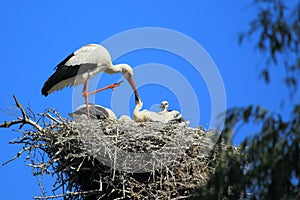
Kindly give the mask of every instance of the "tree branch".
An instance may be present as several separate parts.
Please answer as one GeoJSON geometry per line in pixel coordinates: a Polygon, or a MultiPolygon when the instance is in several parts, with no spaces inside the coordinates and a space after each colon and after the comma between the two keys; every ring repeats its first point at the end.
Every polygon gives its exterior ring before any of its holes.
{"type": "Polygon", "coordinates": [[[17,99],[15,95],[13,95],[13,97],[15,101],[17,107],[18,107],[22,114],[22,117],[18,117],[18,120],[13,120],[9,122],[8,121],[4,121],[1,125],[0,123],[0,128],[8,128],[12,126],[12,125],[21,124],[19,128],[20,129],[24,126],[22,125],[28,124],[32,126],[38,130],[40,132],[44,132],[43,128],[38,124],[30,119],[27,114],[23,107],[22,106],[17,99]]]}

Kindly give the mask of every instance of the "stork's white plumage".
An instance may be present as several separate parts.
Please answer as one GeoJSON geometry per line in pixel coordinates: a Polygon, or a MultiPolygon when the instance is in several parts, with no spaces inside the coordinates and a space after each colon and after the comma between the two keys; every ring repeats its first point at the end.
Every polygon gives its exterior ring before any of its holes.
{"type": "Polygon", "coordinates": [[[181,114],[178,111],[177,112],[179,113],[172,112],[167,111],[155,112],[150,111],[145,109],[141,111],[141,110],[143,106],[143,102],[138,98],[137,100],[136,98],[136,104],[135,108],[133,112],[134,120],[136,122],[148,122],[146,121],[155,122],[160,122],[165,123],[174,122],[172,123],[182,122],[182,121],[178,119],[183,119],[181,114]]]}
{"type": "MultiPolygon", "coordinates": [[[[117,119],[115,113],[110,109],[100,105],[89,103],[89,107],[90,115],[91,119],[98,120],[108,119],[111,120],[115,120],[117,119]]],[[[75,120],[79,120],[79,121],[87,119],[86,105],[85,104],[78,107],[75,112],[71,113],[69,113],[69,116],[73,118],[75,120]]],[[[127,115],[123,115],[118,118],[118,121],[123,122],[133,122],[133,120],[127,115]]]]}
{"type": "Polygon", "coordinates": [[[133,120],[127,115],[123,115],[121,116],[117,119],[121,122],[133,122],[133,120]]]}
{"type": "MultiPolygon", "coordinates": [[[[117,119],[114,113],[111,109],[98,105],[90,103],[89,102],[89,107],[90,115],[91,119],[104,119],[115,120],[117,119]]],[[[69,114],[72,118],[81,120],[83,119],[87,119],[87,115],[86,106],[85,104],[78,107],[75,112],[69,114]]]]}
{"type": "Polygon", "coordinates": [[[168,110],[169,103],[166,101],[162,101],[160,105],[161,111],[160,113],[164,113],[168,111],[167,108],[168,110]]]}
{"type": "MultiPolygon", "coordinates": [[[[115,114],[111,109],[95,104],[89,103],[89,107],[90,115],[91,119],[103,119],[116,120],[117,118],[115,114]]],[[[85,104],[78,107],[75,112],[71,113],[69,113],[69,116],[75,119],[80,119],[78,120],[87,119],[87,115],[86,106],[85,104]]]]}
{"type": "Polygon", "coordinates": [[[130,84],[136,96],[139,96],[133,79],[133,71],[131,67],[127,64],[121,64],[113,65],[111,59],[110,55],[106,48],[98,44],[89,44],[82,47],[67,57],[60,63],[55,67],[55,72],[44,84],[42,90],[42,94],[46,96],[55,91],[60,90],[68,86],[75,86],[79,84],[84,84],[82,95],[85,99],[87,112],[89,120],[90,116],[88,102],[88,96],[109,88],[112,89],[120,85],[120,82],[108,86],[88,93],[88,80],[95,76],[98,72],[104,72],[110,74],[118,73],[122,73],[127,80],[130,84]]]}
{"type": "Polygon", "coordinates": [[[161,114],[165,116],[168,122],[179,123],[183,122],[185,121],[183,117],[179,111],[173,110],[168,110],[169,104],[167,101],[162,101],[160,106],[161,108],[161,112],[158,112],[161,114]]]}
{"type": "Polygon", "coordinates": [[[143,103],[140,99],[136,99],[136,105],[133,112],[133,118],[135,122],[145,122],[150,121],[150,115],[149,111],[145,109],[141,111],[142,107],[143,107],[143,103]]]}

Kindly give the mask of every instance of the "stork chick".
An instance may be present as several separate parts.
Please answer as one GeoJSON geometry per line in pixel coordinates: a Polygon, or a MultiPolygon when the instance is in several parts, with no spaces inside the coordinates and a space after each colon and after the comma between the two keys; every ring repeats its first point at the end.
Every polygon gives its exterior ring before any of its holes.
{"type": "MultiPolygon", "coordinates": [[[[98,105],[90,103],[89,104],[90,118],[93,119],[97,119],[99,120],[104,119],[115,120],[117,119],[114,113],[111,109],[98,105]]],[[[88,115],[86,110],[86,106],[85,104],[78,107],[75,112],[69,114],[69,116],[70,116],[75,119],[81,119],[79,120],[86,119],[88,115]]]]}
{"type": "Polygon", "coordinates": [[[149,111],[145,109],[141,111],[139,110],[141,110],[143,106],[143,102],[138,98],[136,96],[136,105],[133,112],[133,117],[135,122],[145,122],[150,121],[150,115],[149,111]]]}
{"type": "Polygon", "coordinates": [[[168,101],[162,101],[160,106],[161,110],[160,114],[165,115],[165,116],[167,120],[167,122],[176,123],[180,123],[185,121],[183,117],[179,111],[173,110],[168,110],[169,105],[168,101]]]}
{"type": "Polygon", "coordinates": [[[133,112],[134,121],[137,122],[157,122],[168,123],[170,120],[168,118],[167,112],[153,112],[146,109],[139,111],[142,109],[143,105],[143,103],[141,99],[136,96],[136,104],[135,108],[133,112]]]}

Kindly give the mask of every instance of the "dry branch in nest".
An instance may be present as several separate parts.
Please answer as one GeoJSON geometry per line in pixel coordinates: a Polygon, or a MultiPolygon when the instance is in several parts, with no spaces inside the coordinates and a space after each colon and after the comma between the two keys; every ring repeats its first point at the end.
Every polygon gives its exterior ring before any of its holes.
{"type": "Polygon", "coordinates": [[[210,161],[208,158],[209,152],[214,145],[216,133],[174,124],[166,124],[150,122],[142,123],[101,120],[92,121],[91,124],[81,121],[71,121],[63,117],[53,109],[48,109],[37,117],[29,110],[25,110],[14,96],[17,108],[21,111],[21,116],[14,120],[0,124],[0,127],[8,128],[14,125],[20,125],[19,129],[23,133],[20,137],[10,142],[12,144],[22,144],[24,148],[14,157],[9,162],[17,158],[22,154],[26,154],[26,164],[32,168],[34,176],[41,180],[47,175],[53,175],[56,180],[52,188],[53,194],[49,195],[45,191],[44,185],[39,181],[42,194],[35,199],[50,199],[55,198],[74,199],[182,199],[189,197],[195,188],[205,183],[214,169],[209,165],[210,161]],[[26,124],[30,126],[22,127],[26,124]]]}

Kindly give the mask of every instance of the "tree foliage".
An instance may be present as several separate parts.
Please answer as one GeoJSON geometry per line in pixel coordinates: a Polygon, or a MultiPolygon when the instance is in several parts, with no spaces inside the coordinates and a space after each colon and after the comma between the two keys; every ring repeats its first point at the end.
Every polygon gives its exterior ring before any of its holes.
{"type": "MultiPolygon", "coordinates": [[[[219,151],[215,171],[206,185],[199,188],[195,199],[199,198],[208,199],[300,199],[300,167],[299,163],[300,157],[300,104],[298,101],[294,106],[289,118],[284,120],[280,113],[269,111],[260,106],[251,105],[247,107],[238,108],[234,108],[227,111],[225,126],[222,133],[221,138],[227,142],[231,142],[232,136],[239,127],[251,123],[257,126],[260,130],[253,136],[249,137],[239,145],[237,154],[230,154],[222,148],[216,147],[219,151]]],[[[255,0],[253,6],[258,9],[256,17],[250,22],[248,31],[240,34],[239,40],[240,44],[247,37],[255,40],[255,47],[267,56],[266,67],[262,68],[261,75],[267,84],[270,80],[270,66],[278,66],[285,69],[284,79],[287,86],[291,92],[297,91],[297,86],[300,75],[300,58],[299,54],[300,30],[300,2],[294,2],[294,7],[289,7],[286,1],[282,0],[255,0]]]]}
{"type": "Polygon", "coordinates": [[[292,9],[285,0],[254,0],[254,6],[257,10],[257,17],[250,22],[248,30],[240,34],[239,41],[241,44],[245,38],[251,38],[255,40],[255,47],[260,51],[266,54],[267,60],[266,64],[261,71],[261,76],[267,84],[270,80],[270,67],[279,65],[284,67],[286,73],[285,74],[284,80],[286,84],[291,91],[295,91],[297,88],[297,82],[300,71],[299,41],[300,37],[300,2],[296,3],[292,9]]]}
{"type": "Polygon", "coordinates": [[[284,121],[279,114],[270,112],[259,106],[251,106],[244,108],[236,108],[228,111],[227,122],[223,134],[223,138],[231,138],[233,131],[239,123],[247,123],[251,122],[261,127],[258,133],[252,137],[250,137],[240,144],[238,153],[233,154],[218,146],[219,157],[216,169],[206,186],[200,188],[198,192],[198,197],[205,199],[272,199],[276,196],[276,199],[300,199],[300,167],[299,163],[300,157],[300,105],[296,105],[290,120],[284,121]]]}

